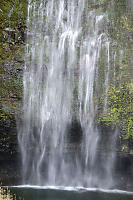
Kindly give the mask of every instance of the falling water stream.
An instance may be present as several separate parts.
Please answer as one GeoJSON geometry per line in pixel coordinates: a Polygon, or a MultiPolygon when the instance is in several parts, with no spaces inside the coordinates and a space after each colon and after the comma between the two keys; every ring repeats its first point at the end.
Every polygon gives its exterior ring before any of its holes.
{"type": "MultiPolygon", "coordinates": [[[[19,132],[19,142],[22,156],[23,174],[23,184],[38,185],[70,186],[99,187],[111,187],[113,181],[112,174],[112,170],[115,157],[115,153],[111,151],[109,159],[104,158],[100,165],[98,162],[98,148],[100,139],[100,135],[98,129],[95,124],[95,119],[97,108],[97,104],[94,97],[98,76],[98,64],[101,48],[104,48],[106,52],[106,58],[105,79],[102,86],[106,94],[108,89],[110,65],[110,42],[103,29],[103,25],[108,18],[107,14],[101,12],[97,13],[91,6],[95,1],[81,0],[43,0],[33,1],[29,0],[28,7],[28,13],[27,24],[28,28],[27,35],[27,41],[25,55],[24,85],[23,122],[19,132]]],[[[112,144],[112,150],[115,144],[116,133],[111,137],[112,144]]],[[[105,108],[108,100],[105,97],[105,108]]]]}

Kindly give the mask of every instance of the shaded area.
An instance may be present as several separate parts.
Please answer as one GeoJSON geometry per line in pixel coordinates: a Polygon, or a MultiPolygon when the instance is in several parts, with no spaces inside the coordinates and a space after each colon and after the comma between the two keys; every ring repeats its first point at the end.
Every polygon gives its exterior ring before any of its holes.
{"type": "Polygon", "coordinates": [[[81,199],[88,200],[108,200],[132,200],[133,198],[133,194],[121,194],[116,192],[112,193],[108,191],[106,194],[106,192],[98,191],[99,190],[94,191],[90,191],[82,190],[83,189],[76,191],[71,191],[46,189],[40,189],[22,188],[11,188],[11,192],[16,195],[17,198],[15,199],[34,200],[72,200],[76,199],[79,200],[83,200],[81,199]]]}

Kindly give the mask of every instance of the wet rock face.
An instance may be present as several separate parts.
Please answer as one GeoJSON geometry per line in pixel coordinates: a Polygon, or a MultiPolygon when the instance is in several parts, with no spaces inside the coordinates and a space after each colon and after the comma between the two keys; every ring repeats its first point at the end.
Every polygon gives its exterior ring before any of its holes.
{"type": "Polygon", "coordinates": [[[0,153],[5,152],[12,154],[15,152],[16,152],[17,146],[17,133],[16,122],[14,117],[13,114],[11,118],[11,116],[6,120],[4,122],[4,120],[0,122],[0,134],[1,132],[0,137],[0,153]]]}
{"type": "Polygon", "coordinates": [[[71,124],[68,124],[67,131],[67,139],[68,143],[81,143],[82,139],[82,133],[83,135],[82,128],[80,122],[81,121],[77,121],[79,120],[75,118],[73,119],[72,120],[71,124]]]}
{"type": "Polygon", "coordinates": [[[16,119],[20,114],[20,110],[22,99],[22,79],[23,63],[18,65],[18,62],[15,60],[16,58],[10,62],[3,62],[0,66],[0,70],[3,72],[0,76],[0,125],[0,152],[8,152],[12,153],[16,151],[17,145],[17,136],[16,119]]]}
{"type": "MultiPolygon", "coordinates": [[[[20,167],[18,167],[18,163],[20,155],[18,152],[17,128],[17,122],[19,118],[20,114],[22,98],[22,80],[24,63],[18,54],[13,59],[12,61],[3,61],[0,65],[0,183],[7,185],[9,181],[11,186],[15,180],[16,183],[16,181],[20,167]]],[[[19,164],[20,166],[20,161],[19,164]]]]}
{"type": "Polygon", "coordinates": [[[129,155],[131,154],[118,153],[117,156],[115,166],[115,174],[114,172],[115,178],[115,186],[120,189],[132,191],[133,185],[133,156],[129,155]]]}
{"type": "Polygon", "coordinates": [[[20,170],[19,172],[20,167],[19,164],[20,166],[19,158],[20,156],[18,152],[18,151],[17,132],[15,116],[15,114],[11,116],[8,119],[2,122],[0,120],[0,183],[4,184],[5,185],[10,185],[15,184],[18,182],[20,175],[20,170]]]}

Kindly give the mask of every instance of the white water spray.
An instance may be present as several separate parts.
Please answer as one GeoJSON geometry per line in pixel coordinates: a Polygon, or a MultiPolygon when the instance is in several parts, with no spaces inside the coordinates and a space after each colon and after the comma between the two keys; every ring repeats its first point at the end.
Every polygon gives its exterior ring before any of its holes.
{"type": "Polygon", "coordinates": [[[22,155],[23,173],[23,180],[24,184],[41,185],[86,186],[84,187],[107,187],[107,180],[111,175],[110,170],[105,169],[110,164],[108,161],[103,163],[105,171],[100,174],[98,164],[98,155],[97,150],[99,142],[99,134],[95,124],[96,106],[94,102],[94,86],[96,79],[96,74],[98,70],[98,62],[102,44],[107,48],[107,57],[108,61],[106,82],[105,86],[107,91],[109,79],[109,42],[102,30],[101,27],[105,17],[102,13],[97,14],[89,8],[90,6],[89,1],[83,0],[47,0],[31,1],[29,0],[27,25],[28,23],[27,42],[25,57],[24,86],[24,120],[19,132],[19,142],[22,155]]]}

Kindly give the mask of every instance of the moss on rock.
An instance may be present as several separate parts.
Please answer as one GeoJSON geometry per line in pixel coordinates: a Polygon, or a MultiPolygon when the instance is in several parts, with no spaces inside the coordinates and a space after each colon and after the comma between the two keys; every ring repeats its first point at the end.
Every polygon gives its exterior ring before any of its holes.
{"type": "MultiPolygon", "coordinates": [[[[98,123],[104,124],[104,126],[115,128],[118,127],[120,128],[121,135],[123,139],[133,139],[133,83],[126,83],[124,84],[123,84],[119,87],[114,87],[116,86],[112,85],[108,88],[107,98],[108,100],[107,105],[103,111],[103,112],[99,114],[98,123]]],[[[104,107],[104,95],[101,99],[101,103],[104,107]]]]}
{"type": "Polygon", "coordinates": [[[1,0],[0,3],[0,151],[8,152],[17,151],[17,141],[16,118],[17,115],[20,111],[22,99],[23,91],[22,75],[24,66],[24,55],[25,35],[26,27],[27,9],[27,5],[28,1],[22,0],[23,1],[16,0],[12,1],[8,0],[1,0]]]}

